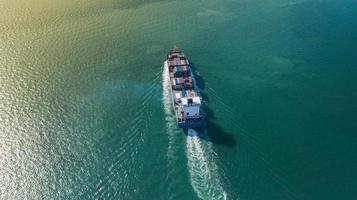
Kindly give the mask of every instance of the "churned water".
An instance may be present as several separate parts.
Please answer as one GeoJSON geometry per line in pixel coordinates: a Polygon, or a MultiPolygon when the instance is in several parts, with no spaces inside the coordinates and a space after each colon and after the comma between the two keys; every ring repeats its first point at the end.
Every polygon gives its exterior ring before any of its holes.
{"type": "Polygon", "coordinates": [[[263,1],[230,0],[212,1],[74,0],[51,1],[43,0],[3,0],[0,4],[0,199],[201,199],[282,200],[357,199],[357,63],[357,2],[353,0],[337,1],[328,0],[314,1],[285,0],[263,1]],[[193,65],[207,107],[207,128],[198,131],[199,137],[186,137],[185,133],[176,127],[169,95],[167,77],[162,65],[166,54],[175,44],[185,51],[193,65]]]}

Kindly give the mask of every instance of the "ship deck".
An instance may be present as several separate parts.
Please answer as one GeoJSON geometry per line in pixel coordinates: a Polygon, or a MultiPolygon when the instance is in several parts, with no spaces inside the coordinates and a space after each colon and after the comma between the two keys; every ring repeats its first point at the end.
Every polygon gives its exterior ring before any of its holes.
{"type": "Polygon", "coordinates": [[[201,111],[202,106],[201,103],[201,98],[198,91],[192,71],[192,69],[187,58],[180,52],[171,52],[168,55],[165,66],[169,68],[170,86],[173,104],[175,111],[177,119],[177,123],[179,127],[184,128],[196,128],[204,126],[204,116],[201,111]],[[199,110],[195,111],[196,115],[189,115],[185,116],[185,112],[181,111],[182,103],[183,98],[187,104],[187,98],[192,102],[191,98],[196,99],[194,98],[200,97],[197,100],[199,104],[194,105],[199,106],[199,110]]]}

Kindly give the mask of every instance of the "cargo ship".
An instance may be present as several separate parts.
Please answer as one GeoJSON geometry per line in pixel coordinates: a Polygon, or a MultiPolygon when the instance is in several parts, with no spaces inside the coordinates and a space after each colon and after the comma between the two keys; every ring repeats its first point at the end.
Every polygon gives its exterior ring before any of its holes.
{"type": "Polygon", "coordinates": [[[170,92],[172,103],[176,116],[177,123],[178,127],[186,129],[193,129],[203,127],[205,124],[205,115],[199,89],[197,86],[192,69],[189,62],[184,53],[184,52],[175,47],[175,48],[168,53],[166,61],[164,63],[164,67],[169,69],[167,75],[170,79],[170,92]]]}

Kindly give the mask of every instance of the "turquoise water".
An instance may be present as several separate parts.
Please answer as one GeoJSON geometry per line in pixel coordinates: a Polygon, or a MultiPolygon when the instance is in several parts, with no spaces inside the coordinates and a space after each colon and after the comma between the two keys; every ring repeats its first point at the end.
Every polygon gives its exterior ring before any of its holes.
{"type": "Polygon", "coordinates": [[[357,1],[338,1],[242,1],[138,1],[93,0],[89,1],[4,0],[0,6],[0,199],[237,199],[246,200],[275,199],[348,200],[357,198],[357,162],[356,153],[357,113],[357,1]],[[208,113],[208,126],[203,132],[209,139],[188,137],[175,126],[162,65],[167,51],[176,44],[184,50],[194,65],[206,104],[208,113]]]}

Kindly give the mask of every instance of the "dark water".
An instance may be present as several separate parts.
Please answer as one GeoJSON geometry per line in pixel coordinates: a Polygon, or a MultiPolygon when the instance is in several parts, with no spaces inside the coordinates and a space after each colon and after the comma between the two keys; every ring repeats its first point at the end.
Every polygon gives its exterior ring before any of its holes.
{"type": "Polygon", "coordinates": [[[85,1],[5,0],[0,7],[0,199],[236,199],[247,200],[270,199],[309,199],[314,200],[357,199],[357,20],[357,1],[245,1],[111,1],[85,1]],[[174,44],[183,48],[194,65],[206,103],[208,114],[208,128],[200,131],[211,139],[186,137],[175,125],[167,94],[167,87],[162,65],[167,52],[174,44]]]}

